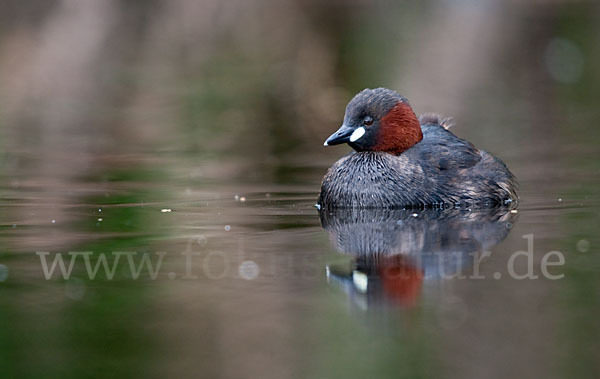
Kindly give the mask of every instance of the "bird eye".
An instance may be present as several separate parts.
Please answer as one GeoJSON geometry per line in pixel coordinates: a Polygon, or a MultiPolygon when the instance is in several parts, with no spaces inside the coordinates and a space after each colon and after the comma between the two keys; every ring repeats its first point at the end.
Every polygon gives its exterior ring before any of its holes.
{"type": "Polygon", "coordinates": [[[363,123],[365,126],[369,126],[373,124],[374,121],[372,117],[370,116],[366,116],[363,121],[363,123]]]}

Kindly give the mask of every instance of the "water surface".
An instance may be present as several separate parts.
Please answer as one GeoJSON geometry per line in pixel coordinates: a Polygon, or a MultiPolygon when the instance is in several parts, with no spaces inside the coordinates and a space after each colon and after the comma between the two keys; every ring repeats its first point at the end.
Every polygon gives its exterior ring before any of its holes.
{"type": "MultiPolygon", "coordinates": [[[[14,180],[3,188],[2,213],[2,316],[3,366],[16,375],[81,376],[90,370],[128,375],[142,372],[149,376],[205,374],[223,377],[254,376],[278,377],[375,376],[437,377],[546,375],[553,378],[596,367],[597,253],[598,201],[585,192],[599,184],[595,178],[581,180],[582,191],[555,182],[549,186],[522,179],[521,202],[517,210],[378,211],[321,213],[314,206],[323,166],[296,165],[288,169],[298,174],[278,183],[204,183],[188,176],[166,178],[160,169],[126,161],[124,168],[111,167],[102,175],[85,178],[74,185],[78,201],[57,204],[43,178],[14,180]],[[138,270],[142,255],[147,253],[154,268],[163,257],[156,275],[144,266],[135,280],[126,254],[121,256],[109,281],[102,268],[92,281],[82,255],[77,256],[69,279],[63,279],[58,270],[46,280],[39,252],[47,251],[48,266],[57,253],[63,254],[68,269],[69,252],[90,252],[90,268],[103,253],[112,269],[116,252],[137,252],[131,258],[138,270]],[[512,253],[528,250],[529,237],[533,243],[531,267],[537,279],[514,279],[509,276],[508,263],[512,253]],[[565,276],[553,281],[542,276],[541,261],[549,251],[560,251],[565,265],[548,267],[551,274],[565,276]]],[[[529,268],[526,256],[514,262],[514,271],[523,276],[529,268]]]]}

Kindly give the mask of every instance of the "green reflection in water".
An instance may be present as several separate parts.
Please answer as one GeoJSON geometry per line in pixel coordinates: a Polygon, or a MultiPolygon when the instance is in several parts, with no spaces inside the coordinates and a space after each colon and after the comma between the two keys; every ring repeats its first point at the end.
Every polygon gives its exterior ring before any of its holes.
{"type": "Polygon", "coordinates": [[[309,365],[306,377],[323,378],[435,378],[442,377],[436,349],[434,335],[431,331],[435,322],[430,309],[422,305],[400,313],[397,308],[386,312],[364,310],[357,312],[348,312],[348,307],[344,299],[340,301],[331,301],[330,293],[326,300],[322,301],[314,313],[317,316],[309,320],[311,330],[316,331],[309,336],[310,355],[313,361],[309,365]]]}
{"type": "Polygon", "coordinates": [[[562,311],[562,317],[559,325],[557,346],[560,346],[560,365],[565,377],[592,378],[599,370],[597,342],[600,338],[600,325],[596,316],[600,313],[600,300],[598,293],[600,286],[598,272],[600,268],[599,241],[597,234],[600,221],[597,210],[577,210],[563,215],[565,230],[569,230],[569,235],[562,245],[566,263],[563,270],[556,274],[564,273],[564,279],[559,279],[560,292],[558,297],[562,311]]]}
{"type": "MultiPolygon", "coordinates": [[[[123,256],[118,262],[113,280],[108,280],[102,267],[92,281],[88,275],[81,255],[75,262],[71,276],[66,280],[61,277],[58,267],[50,280],[45,280],[40,265],[40,258],[33,253],[2,254],[2,262],[12,267],[25,268],[22,278],[17,268],[12,271],[12,278],[0,284],[0,324],[4,326],[0,330],[0,371],[3,377],[48,377],[65,378],[96,377],[132,377],[147,376],[152,370],[157,340],[153,330],[149,329],[153,307],[152,288],[145,268],[137,281],[133,279],[127,259],[123,256]]],[[[157,238],[156,216],[161,214],[159,209],[150,209],[142,204],[160,199],[163,195],[153,189],[151,179],[161,176],[141,168],[124,171],[109,171],[104,178],[128,189],[120,193],[94,196],[82,199],[83,204],[94,204],[84,209],[77,207],[77,221],[66,227],[84,234],[87,241],[78,246],[66,247],[70,251],[89,251],[94,253],[90,258],[92,268],[96,266],[99,254],[105,253],[111,268],[114,258],[111,253],[116,251],[139,252],[133,259],[138,266],[143,252],[151,253],[152,263],[156,265],[156,257],[148,249],[151,238],[157,238]]],[[[70,258],[65,250],[63,254],[67,268],[70,258]]],[[[53,251],[47,258],[49,265],[57,252],[53,251]]]]}

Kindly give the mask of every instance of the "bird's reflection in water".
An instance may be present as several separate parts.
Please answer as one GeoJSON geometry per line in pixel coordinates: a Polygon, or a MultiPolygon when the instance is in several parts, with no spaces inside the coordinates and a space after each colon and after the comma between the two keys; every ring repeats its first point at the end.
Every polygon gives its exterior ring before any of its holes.
{"type": "Polygon", "coordinates": [[[474,273],[473,264],[481,252],[488,251],[507,236],[516,217],[515,211],[505,208],[495,208],[473,211],[456,209],[436,210],[351,209],[327,210],[320,211],[321,225],[329,232],[331,240],[337,250],[353,257],[350,264],[330,264],[327,268],[328,279],[342,287],[355,304],[362,308],[383,305],[398,305],[410,307],[417,303],[423,287],[428,281],[467,278],[474,273]]]}

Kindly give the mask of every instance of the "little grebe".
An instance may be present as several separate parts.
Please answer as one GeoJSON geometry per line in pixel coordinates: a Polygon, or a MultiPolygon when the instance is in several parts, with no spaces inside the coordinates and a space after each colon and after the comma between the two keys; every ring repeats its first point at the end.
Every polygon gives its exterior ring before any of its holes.
{"type": "Polygon", "coordinates": [[[362,90],[347,105],[343,125],[325,141],[325,146],[348,143],[355,151],[338,160],[328,171],[322,182],[318,205],[322,208],[392,208],[485,206],[514,205],[518,199],[515,178],[502,161],[450,132],[448,122],[433,114],[427,114],[417,118],[406,98],[394,91],[383,88],[362,90]]]}

